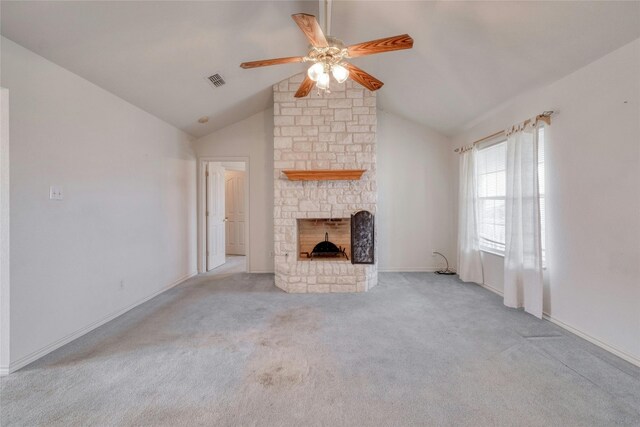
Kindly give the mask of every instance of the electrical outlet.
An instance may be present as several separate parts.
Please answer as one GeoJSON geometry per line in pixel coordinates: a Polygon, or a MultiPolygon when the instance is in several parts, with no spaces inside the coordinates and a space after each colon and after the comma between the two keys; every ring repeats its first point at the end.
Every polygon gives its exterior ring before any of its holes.
{"type": "Polygon", "coordinates": [[[63,200],[63,196],[64,196],[63,192],[63,188],[61,186],[53,185],[51,186],[50,187],[50,200],[63,200]]]}

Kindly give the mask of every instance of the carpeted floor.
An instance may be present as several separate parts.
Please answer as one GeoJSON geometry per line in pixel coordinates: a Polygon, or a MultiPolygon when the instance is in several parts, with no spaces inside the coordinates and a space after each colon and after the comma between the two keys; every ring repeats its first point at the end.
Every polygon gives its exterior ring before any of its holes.
{"type": "Polygon", "coordinates": [[[313,425],[342,426],[442,425],[459,426],[583,426],[640,425],[640,369],[568,333],[550,323],[504,307],[499,297],[480,287],[430,273],[381,273],[379,285],[367,294],[288,295],[274,287],[272,274],[246,275],[238,258],[231,263],[207,275],[199,276],[163,294],[25,368],[1,380],[1,426],[142,425],[290,426],[313,425]]]}

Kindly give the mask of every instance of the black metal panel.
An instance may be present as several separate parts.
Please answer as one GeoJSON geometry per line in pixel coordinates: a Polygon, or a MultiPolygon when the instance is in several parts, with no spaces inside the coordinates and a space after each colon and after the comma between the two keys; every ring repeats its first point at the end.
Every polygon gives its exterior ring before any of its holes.
{"type": "Polygon", "coordinates": [[[374,215],[367,211],[362,210],[356,213],[351,216],[351,247],[352,255],[351,260],[353,264],[374,264],[375,260],[374,246],[375,238],[374,215]]]}
{"type": "Polygon", "coordinates": [[[313,258],[327,258],[344,256],[348,261],[350,257],[346,254],[346,250],[344,248],[336,246],[334,243],[329,241],[328,231],[325,234],[325,240],[317,244],[314,248],[311,254],[306,253],[308,257],[313,258]]]}
{"type": "Polygon", "coordinates": [[[337,246],[333,243],[329,241],[328,232],[326,232],[325,235],[325,240],[321,242],[316,245],[315,246],[312,253],[335,253],[339,252],[339,250],[337,246]]]}

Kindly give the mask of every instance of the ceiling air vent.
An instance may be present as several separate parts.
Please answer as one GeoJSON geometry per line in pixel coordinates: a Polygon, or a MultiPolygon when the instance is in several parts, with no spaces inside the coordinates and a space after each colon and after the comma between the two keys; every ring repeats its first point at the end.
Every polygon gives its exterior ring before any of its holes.
{"type": "Polygon", "coordinates": [[[208,77],[208,79],[215,87],[219,87],[225,84],[225,82],[223,78],[218,74],[217,73],[213,75],[208,77]]]}

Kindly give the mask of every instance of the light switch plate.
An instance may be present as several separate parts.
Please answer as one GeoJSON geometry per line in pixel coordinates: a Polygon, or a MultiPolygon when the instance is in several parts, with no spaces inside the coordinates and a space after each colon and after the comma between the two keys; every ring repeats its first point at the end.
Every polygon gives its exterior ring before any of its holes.
{"type": "Polygon", "coordinates": [[[63,188],[60,186],[59,186],[54,185],[50,186],[50,200],[63,200],[63,188]]]}

